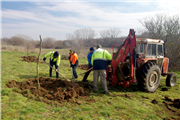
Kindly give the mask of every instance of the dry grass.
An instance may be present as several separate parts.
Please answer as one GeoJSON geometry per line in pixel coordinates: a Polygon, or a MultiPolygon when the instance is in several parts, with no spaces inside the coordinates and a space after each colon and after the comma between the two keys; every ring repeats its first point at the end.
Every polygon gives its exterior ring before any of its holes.
{"type": "MultiPolygon", "coordinates": [[[[17,51],[22,52],[27,51],[27,50],[26,46],[20,46],[6,45],[1,45],[1,51],[17,51]]],[[[29,51],[27,52],[32,53],[38,53],[39,49],[35,48],[31,49],[33,48],[29,49],[29,51]]]]}
{"type": "MultiPolygon", "coordinates": [[[[15,51],[24,52],[26,51],[27,53],[27,49],[25,45],[24,47],[20,46],[6,45],[1,45],[1,51],[15,51]]],[[[45,54],[51,51],[58,51],[60,55],[67,55],[68,57],[70,48],[65,48],[67,49],[43,49],[42,54],[45,54]]],[[[88,53],[89,53],[89,47],[85,47],[87,48],[83,48],[81,49],[79,55],[78,53],[79,57],[80,58],[86,58],[88,53]]],[[[39,53],[39,48],[30,48],[28,52],[31,53],[39,53]]],[[[112,53],[112,48],[101,48],[107,50],[111,55],[112,53]]]]}

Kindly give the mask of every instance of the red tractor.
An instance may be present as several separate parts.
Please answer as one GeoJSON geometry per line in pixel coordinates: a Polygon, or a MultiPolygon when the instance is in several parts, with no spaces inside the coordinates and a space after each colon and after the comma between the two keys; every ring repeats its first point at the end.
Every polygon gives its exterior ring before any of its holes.
{"type": "Polygon", "coordinates": [[[125,87],[129,87],[130,83],[137,82],[138,82],[139,88],[144,91],[149,92],[155,92],[159,85],[160,84],[161,76],[167,76],[166,81],[166,85],[171,87],[175,86],[177,79],[176,75],[172,73],[168,73],[169,58],[165,57],[164,56],[164,48],[163,50],[164,41],[162,40],[156,39],[140,38],[136,38],[135,33],[133,29],[130,29],[128,37],[127,37],[122,45],[114,45],[112,46],[113,54],[111,65],[108,66],[107,70],[107,74],[106,78],[109,83],[109,84],[113,85],[117,84],[122,86],[125,87]],[[115,46],[119,46],[117,52],[114,52],[114,48],[115,46]]]}

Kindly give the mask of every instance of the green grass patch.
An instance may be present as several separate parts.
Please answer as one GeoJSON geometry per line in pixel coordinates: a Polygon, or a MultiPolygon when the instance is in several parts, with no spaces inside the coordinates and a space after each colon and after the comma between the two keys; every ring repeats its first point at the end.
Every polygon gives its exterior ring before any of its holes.
{"type": "MultiPolygon", "coordinates": [[[[20,120],[29,119],[34,119],[38,120],[42,119],[49,120],[53,119],[74,120],[89,120],[93,119],[100,120],[106,120],[113,119],[111,120],[124,119],[137,119],[135,120],[144,119],[155,119],[174,118],[178,118],[177,114],[170,111],[166,108],[163,102],[165,101],[164,96],[167,96],[173,100],[174,99],[180,98],[180,72],[178,71],[172,72],[176,74],[178,79],[175,87],[168,87],[168,91],[161,91],[162,88],[166,87],[165,81],[166,79],[165,77],[161,77],[161,82],[159,88],[153,93],[147,93],[140,91],[137,87],[137,83],[131,84],[130,88],[124,88],[120,86],[112,86],[108,85],[110,95],[106,95],[102,94],[103,90],[99,80],[98,87],[99,91],[96,93],[91,92],[89,98],[95,99],[95,102],[89,102],[79,99],[84,102],[79,105],[75,103],[67,102],[61,103],[60,106],[54,105],[49,105],[42,102],[34,100],[29,98],[33,97],[32,93],[27,90],[22,91],[17,88],[9,88],[5,85],[11,80],[14,80],[19,82],[26,81],[29,79],[33,79],[37,76],[36,71],[36,63],[32,62],[30,63],[22,61],[21,56],[25,56],[28,54],[26,52],[14,51],[2,51],[1,54],[1,119],[4,120],[18,119],[20,120]],[[20,92],[25,92],[29,94],[28,98],[24,97],[20,92]],[[151,103],[154,98],[159,102],[156,104],[151,103]]],[[[61,60],[61,63],[59,67],[59,72],[69,79],[72,78],[72,72],[68,60],[61,60]]],[[[45,64],[39,63],[39,77],[49,77],[49,66],[45,64]]],[[[88,52],[88,48],[83,54],[82,50],[79,59],[79,64],[88,64],[86,57],[88,52]]],[[[84,75],[78,75],[86,71],[77,68],[78,77],[77,81],[81,81],[84,75]]],[[[46,53],[53,50],[43,49],[40,58],[41,62],[46,53]]],[[[68,55],[69,51],[68,49],[63,50],[58,50],[60,54],[64,56],[68,55]]],[[[90,82],[93,80],[92,71],[88,79],[90,82]]],[[[38,53],[29,53],[29,55],[33,55],[38,56],[38,53]]],[[[56,76],[55,71],[53,71],[53,79],[56,76]]],[[[49,58],[45,61],[49,62],[49,58]]],[[[180,110],[178,109],[176,110],[180,113],[180,110]]],[[[63,88],[64,91],[67,88],[63,88]]],[[[61,80],[63,78],[60,76],[61,80]]]]}

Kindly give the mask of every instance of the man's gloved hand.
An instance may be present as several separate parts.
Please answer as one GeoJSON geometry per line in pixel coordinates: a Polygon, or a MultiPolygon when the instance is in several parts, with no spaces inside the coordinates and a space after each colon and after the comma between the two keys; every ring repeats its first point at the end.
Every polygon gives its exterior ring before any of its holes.
{"type": "Polygon", "coordinates": [[[71,63],[70,66],[71,67],[75,66],[71,63]]]}
{"type": "Polygon", "coordinates": [[[92,64],[89,64],[88,66],[89,68],[93,67],[92,64]]]}
{"type": "Polygon", "coordinates": [[[43,60],[45,63],[46,58],[44,56],[43,60]]]}
{"type": "Polygon", "coordinates": [[[72,67],[72,62],[70,60],[70,67],[72,67]]]}
{"type": "Polygon", "coordinates": [[[107,65],[110,65],[112,60],[107,60],[107,65]]]}
{"type": "Polygon", "coordinates": [[[58,72],[58,65],[55,65],[55,69],[56,67],[55,71],[58,72]]]}

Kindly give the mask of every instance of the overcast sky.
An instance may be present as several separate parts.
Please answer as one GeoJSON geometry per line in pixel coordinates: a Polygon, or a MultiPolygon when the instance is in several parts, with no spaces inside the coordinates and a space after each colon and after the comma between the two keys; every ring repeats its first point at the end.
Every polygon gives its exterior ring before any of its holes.
{"type": "Polygon", "coordinates": [[[39,40],[39,35],[42,35],[43,38],[49,37],[54,38],[57,40],[62,40],[66,39],[66,34],[69,33],[73,34],[74,31],[81,28],[91,28],[96,31],[97,35],[96,37],[100,37],[99,31],[107,29],[116,27],[121,29],[122,33],[120,34],[123,36],[127,36],[130,28],[136,29],[142,27],[141,23],[138,21],[148,16],[152,16],[158,13],[165,13],[171,15],[180,14],[180,4],[178,0],[149,0],[147,1],[143,0],[139,1],[135,0],[89,0],[70,0],[72,1],[64,0],[34,0],[18,1],[14,0],[8,1],[10,0],[1,0],[1,25],[2,33],[1,37],[11,37],[18,34],[26,35],[30,37],[35,40],[39,40]]]}

